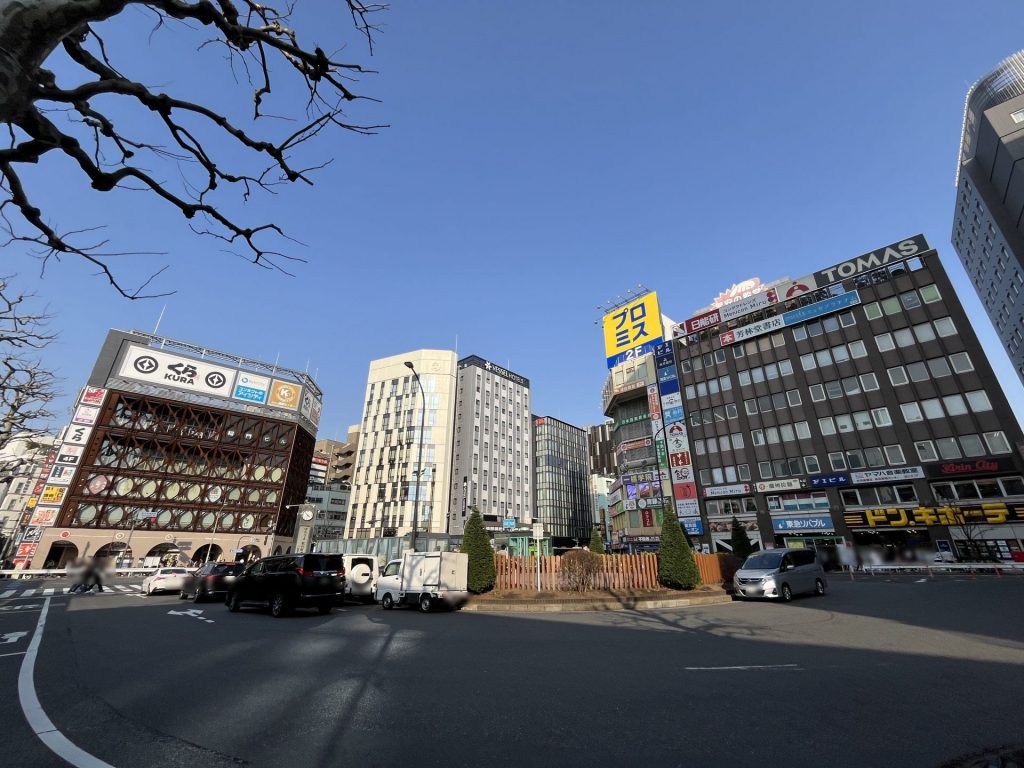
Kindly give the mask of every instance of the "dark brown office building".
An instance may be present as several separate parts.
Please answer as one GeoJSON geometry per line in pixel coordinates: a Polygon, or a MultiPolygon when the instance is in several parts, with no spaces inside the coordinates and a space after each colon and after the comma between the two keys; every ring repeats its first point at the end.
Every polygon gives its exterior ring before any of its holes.
{"type": "Polygon", "coordinates": [[[705,533],[699,539],[714,551],[727,550],[732,517],[743,523],[755,543],[764,546],[816,546],[839,557],[848,543],[872,547],[878,556],[894,556],[907,549],[948,551],[966,558],[1020,558],[1024,536],[1024,437],[937,255],[920,234],[796,280],[781,282],[758,295],[702,313],[676,327],[680,379],[705,533]]]}
{"type": "Polygon", "coordinates": [[[35,566],[48,559],[63,561],[82,555],[114,556],[136,562],[146,556],[178,556],[193,560],[262,556],[293,547],[295,505],[304,502],[321,406],[319,389],[307,374],[179,341],[137,332],[109,331],[87,386],[82,389],[72,420],[39,495],[30,525],[38,530],[35,566]]]}

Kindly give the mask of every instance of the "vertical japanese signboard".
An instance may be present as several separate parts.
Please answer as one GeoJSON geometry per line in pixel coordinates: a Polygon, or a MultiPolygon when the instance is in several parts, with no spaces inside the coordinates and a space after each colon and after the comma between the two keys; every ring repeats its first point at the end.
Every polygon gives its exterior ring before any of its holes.
{"type": "Polygon", "coordinates": [[[685,524],[688,534],[703,534],[687,430],[685,424],[685,412],[682,406],[673,342],[660,343],[655,349],[655,359],[658,375],[658,388],[663,422],[654,433],[658,448],[659,463],[666,492],[670,487],[677,517],[686,519],[685,524]]]}

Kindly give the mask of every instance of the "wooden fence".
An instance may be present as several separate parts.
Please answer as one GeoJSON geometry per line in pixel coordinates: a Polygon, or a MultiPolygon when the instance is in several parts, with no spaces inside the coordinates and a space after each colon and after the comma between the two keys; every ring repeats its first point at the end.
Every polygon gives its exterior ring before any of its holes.
{"type": "MultiPolygon", "coordinates": [[[[659,589],[657,555],[652,553],[629,555],[605,555],[600,558],[601,568],[594,580],[593,588],[617,590],[628,589],[659,589]]],[[[495,590],[537,590],[538,565],[536,556],[517,557],[498,554],[495,558],[496,566],[495,590]]],[[[540,556],[540,587],[542,591],[562,591],[568,588],[560,571],[561,558],[557,556],[540,556]]],[[[718,556],[694,554],[703,584],[714,585],[723,581],[718,556]]]]}

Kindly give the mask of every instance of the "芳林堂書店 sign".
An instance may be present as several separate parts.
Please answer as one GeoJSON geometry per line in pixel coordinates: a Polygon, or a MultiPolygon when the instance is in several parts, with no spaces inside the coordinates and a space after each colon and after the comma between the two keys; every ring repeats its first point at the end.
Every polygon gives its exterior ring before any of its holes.
{"type": "Polygon", "coordinates": [[[1007,472],[1016,470],[1013,460],[1006,458],[983,458],[941,462],[937,464],[928,465],[925,469],[929,478],[956,476],[960,475],[1003,472],[1007,472]]]}
{"type": "Polygon", "coordinates": [[[924,472],[921,466],[914,467],[862,471],[850,473],[850,479],[853,484],[860,484],[915,479],[920,479],[924,477],[924,472]]]}
{"type": "Polygon", "coordinates": [[[766,334],[784,327],[784,320],[782,316],[775,316],[722,333],[719,338],[721,345],[725,346],[754,337],[766,334]]]}
{"type": "Polygon", "coordinates": [[[819,287],[823,287],[871,270],[924,253],[930,249],[924,234],[919,234],[835,265],[815,273],[814,277],[819,287]]]}

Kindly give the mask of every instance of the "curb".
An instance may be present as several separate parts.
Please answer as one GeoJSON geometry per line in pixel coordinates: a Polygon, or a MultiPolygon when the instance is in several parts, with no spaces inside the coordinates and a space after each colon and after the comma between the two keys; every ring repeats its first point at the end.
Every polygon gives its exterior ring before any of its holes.
{"type": "Polygon", "coordinates": [[[517,601],[497,601],[471,602],[462,607],[461,611],[480,612],[526,613],[572,612],[591,611],[620,611],[674,608],[720,604],[733,602],[730,595],[724,593],[715,595],[698,595],[682,598],[642,599],[621,601],[613,600],[573,601],[555,602],[517,601]]]}

